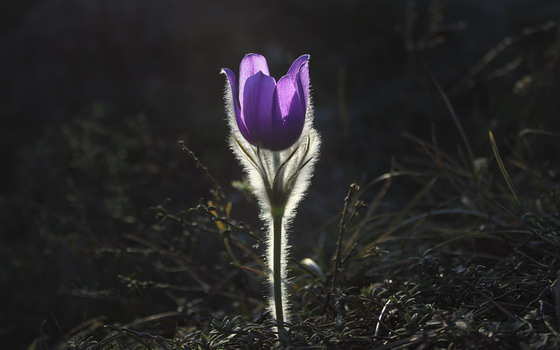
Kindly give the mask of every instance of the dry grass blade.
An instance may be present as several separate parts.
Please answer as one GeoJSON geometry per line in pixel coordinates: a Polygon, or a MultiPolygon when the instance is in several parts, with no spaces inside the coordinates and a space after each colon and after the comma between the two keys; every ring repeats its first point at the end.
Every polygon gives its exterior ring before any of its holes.
{"type": "Polygon", "coordinates": [[[524,213],[528,213],[528,211],[523,204],[514,188],[513,183],[506,169],[500,154],[492,132],[493,131],[489,131],[489,137],[493,152],[493,153],[498,164],[500,170],[505,181],[515,200],[524,213]]]}
{"type": "Polygon", "coordinates": [[[469,155],[470,165],[471,170],[474,165],[474,155],[470,143],[455,111],[449,99],[439,83],[435,77],[428,68],[425,63],[423,66],[431,81],[437,89],[438,93],[442,99],[452,118],[455,124],[469,155]]]}

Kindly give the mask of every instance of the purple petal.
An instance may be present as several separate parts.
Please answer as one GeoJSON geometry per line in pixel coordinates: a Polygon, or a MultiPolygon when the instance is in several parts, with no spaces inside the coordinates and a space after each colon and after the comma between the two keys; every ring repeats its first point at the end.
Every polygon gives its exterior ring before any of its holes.
{"type": "MultiPolygon", "coordinates": [[[[278,81],[275,92],[275,99],[279,108],[277,111],[282,120],[288,115],[293,103],[292,102],[296,94],[298,94],[296,87],[293,81],[289,75],[284,76],[278,81]]],[[[299,102],[299,96],[297,96],[298,100],[299,102]]]]}
{"type": "Polygon", "coordinates": [[[264,56],[257,54],[251,53],[253,54],[247,54],[242,60],[240,64],[239,75],[239,88],[240,94],[239,98],[241,106],[243,106],[244,92],[247,79],[260,71],[266,75],[270,75],[266,59],[264,56]]]}
{"type": "Polygon", "coordinates": [[[269,141],[268,148],[272,150],[279,150],[288,148],[298,140],[302,132],[305,120],[306,105],[300,96],[298,91],[291,77],[287,75],[278,80],[274,93],[274,106],[272,118],[272,132],[269,141]]]}
{"type": "Polygon", "coordinates": [[[249,136],[249,133],[243,120],[241,117],[239,102],[238,97],[237,87],[235,74],[229,69],[223,68],[221,72],[226,75],[230,89],[232,94],[232,102],[234,107],[234,111],[237,124],[242,135],[246,140],[249,136]]]}
{"type": "Polygon", "coordinates": [[[306,108],[307,107],[309,100],[309,85],[310,87],[309,71],[308,62],[305,62],[300,68],[298,73],[296,77],[296,80],[300,96],[303,96],[305,104],[306,108]]]}
{"type": "Polygon", "coordinates": [[[276,84],[275,79],[260,71],[247,79],[244,87],[242,104],[241,108],[242,118],[246,126],[250,136],[247,140],[254,144],[259,144],[268,137],[270,137],[272,125],[272,102],[276,84]]]}
{"type": "Polygon", "coordinates": [[[301,66],[309,61],[310,55],[306,54],[304,54],[295,60],[288,71],[287,75],[289,75],[294,80],[296,79],[296,75],[299,73],[301,66]]]}

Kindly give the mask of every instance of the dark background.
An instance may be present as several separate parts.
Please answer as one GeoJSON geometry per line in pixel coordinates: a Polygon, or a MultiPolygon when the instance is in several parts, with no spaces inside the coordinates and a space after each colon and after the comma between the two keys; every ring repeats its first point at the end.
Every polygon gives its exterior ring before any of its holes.
{"type": "MultiPolygon", "coordinates": [[[[479,1],[468,0],[298,1],[59,0],[55,1],[3,1],[0,8],[0,337],[8,348],[24,347],[46,331],[53,340],[80,321],[102,314],[115,321],[170,307],[164,304],[146,310],[102,298],[99,291],[110,290],[113,282],[106,277],[118,274],[120,266],[91,258],[91,246],[113,243],[125,232],[150,228],[153,216],[149,208],[171,198],[172,207],[180,210],[195,205],[201,197],[207,198],[210,185],[176,144],[182,139],[209,168],[233,203],[235,215],[259,228],[257,215],[230,183],[243,177],[226,143],[228,133],[223,105],[224,77],[218,73],[223,66],[237,71],[241,58],[250,51],[267,56],[272,76],[280,77],[299,54],[311,53],[311,74],[315,111],[315,124],[323,139],[322,155],[307,199],[295,224],[301,231],[312,228],[337,214],[349,182],[370,179],[389,170],[392,155],[406,154],[411,147],[402,132],[429,139],[436,134],[440,148],[457,151],[459,135],[428,74],[434,74],[453,104],[477,156],[488,151],[487,131],[492,128],[507,149],[507,139],[525,127],[559,131],[560,118],[559,29],[560,2],[543,0],[479,1]]],[[[313,247],[316,242],[300,237],[294,255],[313,247]]],[[[558,146],[552,142],[543,152],[558,152],[558,146]]]]}

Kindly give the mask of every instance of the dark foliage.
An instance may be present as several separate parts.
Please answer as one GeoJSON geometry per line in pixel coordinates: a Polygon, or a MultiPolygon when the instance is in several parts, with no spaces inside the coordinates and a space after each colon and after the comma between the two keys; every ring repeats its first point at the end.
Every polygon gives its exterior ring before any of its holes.
{"type": "Polygon", "coordinates": [[[299,0],[265,4],[253,1],[214,3],[171,1],[63,1],[27,1],[1,8],[13,9],[14,17],[1,23],[0,71],[5,79],[0,89],[0,161],[6,165],[0,173],[0,286],[0,347],[38,349],[330,349],[444,349],[552,349],[560,347],[560,289],[557,278],[560,261],[560,99],[559,7],[546,2],[424,1],[324,2],[320,9],[299,0]],[[221,66],[234,67],[248,50],[268,56],[273,72],[281,72],[298,53],[310,52],[317,126],[325,143],[310,193],[298,211],[292,237],[291,282],[292,322],[285,333],[277,335],[265,308],[261,227],[250,191],[224,141],[227,134],[222,103],[223,78],[217,74],[221,66]]]}

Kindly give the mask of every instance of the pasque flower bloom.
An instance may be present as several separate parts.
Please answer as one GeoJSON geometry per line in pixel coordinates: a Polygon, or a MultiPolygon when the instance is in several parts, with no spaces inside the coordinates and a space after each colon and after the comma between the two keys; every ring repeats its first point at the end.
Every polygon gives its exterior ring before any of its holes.
{"type": "Polygon", "coordinates": [[[276,81],[269,73],[267,62],[263,56],[256,54],[248,54],[241,60],[238,85],[234,73],[228,69],[221,70],[227,77],[225,99],[231,132],[230,147],[243,166],[261,209],[261,217],[268,228],[267,241],[267,263],[270,288],[269,310],[278,323],[278,330],[282,329],[289,320],[288,283],[287,261],[288,257],[288,230],[298,205],[305,195],[319,152],[320,138],[312,123],[313,116],[309,94],[309,55],[303,55],[296,59],[285,76],[276,81]]]}
{"type": "Polygon", "coordinates": [[[267,62],[264,56],[257,54],[248,54],[241,61],[239,72],[239,83],[237,87],[235,74],[227,68],[223,69],[230,85],[236,121],[242,136],[253,145],[273,151],[278,151],[286,149],[293,145],[300,137],[305,123],[305,118],[309,101],[309,74],[308,65],[309,55],[302,55],[294,61],[287,73],[277,81],[270,75],[267,62]]]}

